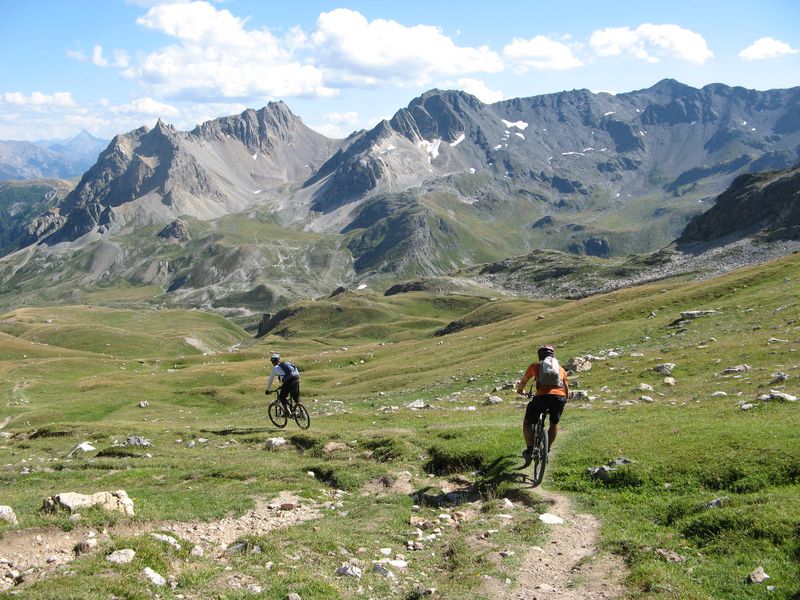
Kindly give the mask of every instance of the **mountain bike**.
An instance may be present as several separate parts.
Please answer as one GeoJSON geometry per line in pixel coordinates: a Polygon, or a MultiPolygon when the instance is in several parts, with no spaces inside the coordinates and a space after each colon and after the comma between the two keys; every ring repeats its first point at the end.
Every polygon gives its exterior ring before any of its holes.
{"type": "MultiPolygon", "coordinates": [[[[532,486],[536,487],[542,482],[546,465],[548,460],[549,442],[548,430],[545,426],[545,420],[547,413],[546,411],[539,414],[536,422],[531,425],[533,433],[533,447],[530,459],[526,459],[526,461],[522,468],[526,468],[533,462],[533,469],[532,486]]],[[[527,396],[532,399],[532,393],[527,394],[527,396]]]]}
{"type": "Polygon", "coordinates": [[[546,413],[544,412],[539,414],[537,421],[532,427],[534,435],[534,444],[532,456],[533,468],[533,487],[537,486],[542,482],[546,465],[548,460],[548,448],[549,442],[548,435],[548,431],[545,427],[545,421],[546,413]]]}
{"type": "Polygon", "coordinates": [[[289,418],[293,419],[301,429],[309,429],[311,420],[308,411],[300,401],[294,402],[288,398],[285,406],[278,398],[279,388],[275,390],[276,397],[268,406],[268,415],[271,422],[277,427],[283,429],[286,425],[289,418]]]}

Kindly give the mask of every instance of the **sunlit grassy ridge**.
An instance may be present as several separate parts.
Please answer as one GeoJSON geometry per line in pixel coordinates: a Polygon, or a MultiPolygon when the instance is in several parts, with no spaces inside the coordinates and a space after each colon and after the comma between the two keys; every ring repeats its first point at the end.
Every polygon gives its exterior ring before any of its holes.
{"type": "MultiPolygon", "coordinates": [[[[774,388],[800,396],[800,256],[789,257],[706,281],[667,281],[577,301],[545,303],[464,295],[400,294],[386,298],[364,291],[297,305],[306,308],[284,321],[285,332],[253,341],[222,319],[195,311],[121,311],[84,307],[20,310],[0,317],[0,391],[14,436],[0,447],[3,502],[14,507],[23,526],[66,522],[66,518],[39,515],[42,498],[51,493],[125,488],[136,500],[137,520],[211,518],[247,509],[253,497],[290,489],[317,500],[334,487],[351,492],[343,502],[347,517],[331,511],[316,525],[276,532],[263,542],[264,556],[242,556],[236,567],[256,577],[271,598],[296,590],[305,598],[357,597],[358,583],[331,576],[346,551],[390,546],[401,552],[408,535],[412,499],[404,493],[390,493],[379,500],[359,494],[365,482],[410,471],[416,488],[433,498],[447,473],[469,477],[487,499],[503,496],[533,502],[512,474],[521,445],[521,405],[506,391],[501,406],[485,406],[482,399],[498,385],[518,378],[540,343],[555,343],[560,358],[615,350],[620,356],[597,361],[571,383],[596,398],[569,403],[545,486],[572,492],[603,521],[605,547],[624,555],[631,563],[630,593],[647,598],[794,598],[800,591],[797,561],[800,554],[800,407],[797,403],[759,402],[754,399],[774,388]],[[265,355],[277,350],[303,369],[303,395],[313,417],[309,432],[273,430],[264,416],[265,355]],[[90,438],[102,450],[129,435],[143,435],[153,440],[152,458],[63,458],[73,445],[90,438]],[[621,455],[633,460],[604,483],[590,479],[585,470],[621,455]],[[748,573],[763,564],[776,591],[744,583],[748,573]],[[264,439],[286,434],[293,448],[277,453],[263,452],[264,439]],[[653,368],[663,362],[675,363],[676,386],[668,386],[653,368]],[[675,325],[683,310],[715,309],[717,314],[675,325]],[[308,567],[302,575],[285,565],[288,554],[300,554],[308,567]],[[436,338],[433,333],[454,320],[468,327],[436,338]],[[347,451],[324,453],[323,444],[334,440],[348,444],[347,451]],[[284,576],[261,569],[267,559],[283,564],[284,576]],[[420,398],[434,409],[413,412],[404,405],[420,398]],[[686,562],[667,562],[656,549],[676,551],[686,562]],[[202,352],[184,340],[198,339],[218,353],[202,352]],[[722,374],[727,366],[750,365],[742,373],[722,374]],[[30,436],[43,428],[66,436],[30,436]],[[190,449],[186,442],[202,437],[210,441],[190,449]],[[245,342],[237,352],[224,351],[238,341],[245,342]],[[717,509],[707,506],[714,498],[725,498],[717,509]],[[742,401],[754,402],[753,410],[740,410],[742,401]],[[653,385],[653,392],[637,390],[640,383],[653,385]],[[97,328],[100,346],[88,332],[97,328]]],[[[364,577],[377,597],[407,597],[419,578],[447,598],[480,597],[480,573],[514,578],[514,561],[500,566],[489,557],[501,547],[523,549],[539,531],[530,521],[502,533],[496,544],[474,549],[471,535],[494,527],[496,508],[490,501],[480,520],[452,533],[430,553],[406,552],[414,572],[391,584],[374,576],[364,577]],[[466,544],[474,561],[458,560],[460,544],[466,544]]],[[[33,585],[30,597],[50,597],[48,589],[67,590],[74,598],[132,590],[123,573],[108,572],[96,578],[100,563],[81,559],[77,578],[33,585]]],[[[183,577],[183,593],[210,593],[209,582],[183,577]]],[[[199,559],[193,568],[219,574],[220,565],[199,559]]],[[[156,555],[169,570],[173,556],[156,555]]],[[[90,523],[107,517],[89,515],[90,523]]]]}

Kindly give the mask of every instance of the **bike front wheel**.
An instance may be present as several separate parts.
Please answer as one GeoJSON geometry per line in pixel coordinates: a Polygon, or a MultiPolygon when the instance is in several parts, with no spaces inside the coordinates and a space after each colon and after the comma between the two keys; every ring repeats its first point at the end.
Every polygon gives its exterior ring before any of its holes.
{"type": "Polygon", "coordinates": [[[533,483],[533,487],[537,486],[542,482],[548,458],[548,444],[549,446],[548,432],[542,427],[538,427],[535,433],[536,438],[534,446],[533,483]]]}
{"type": "Polygon", "coordinates": [[[304,405],[298,402],[294,407],[294,419],[298,426],[302,429],[309,429],[311,420],[308,412],[304,405]]]}
{"type": "Polygon", "coordinates": [[[279,401],[275,400],[268,405],[268,414],[269,418],[274,425],[279,428],[284,428],[288,422],[288,418],[283,407],[279,401]]]}

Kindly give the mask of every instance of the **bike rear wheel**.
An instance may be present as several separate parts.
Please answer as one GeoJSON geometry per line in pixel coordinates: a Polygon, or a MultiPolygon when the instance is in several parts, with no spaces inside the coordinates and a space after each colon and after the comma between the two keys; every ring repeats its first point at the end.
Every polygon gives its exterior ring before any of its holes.
{"type": "Polygon", "coordinates": [[[275,400],[268,405],[268,414],[269,418],[274,425],[279,428],[284,428],[288,422],[288,418],[284,409],[280,402],[275,400]]]}
{"type": "Polygon", "coordinates": [[[548,458],[548,448],[549,444],[548,433],[544,426],[543,420],[540,420],[534,430],[534,449],[533,472],[533,487],[537,486],[542,482],[548,458]]]}
{"type": "Polygon", "coordinates": [[[308,412],[304,405],[299,402],[295,404],[293,414],[294,419],[298,426],[302,429],[308,429],[310,425],[311,420],[308,412]]]}

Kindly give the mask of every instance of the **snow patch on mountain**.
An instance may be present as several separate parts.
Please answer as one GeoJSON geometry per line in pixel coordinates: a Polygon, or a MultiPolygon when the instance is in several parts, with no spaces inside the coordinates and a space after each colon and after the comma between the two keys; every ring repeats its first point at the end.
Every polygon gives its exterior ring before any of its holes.
{"type": "Polygon", "coordinates": [[[434,159],[438,157],[439,153],[439,148],[442,140],[437,138],[432,141],[422,140],[418,142],[418,146],[425,149],[429,155],[429,161],[434,159]]]}
{"type": "Polygon", "coordinates": [[[529,124],[527,122],[521,121],[511,122],[501,118],[502,123],[508,128],[514,127],[523,130],[527,128],[529,124]]]}
{"type": "Polygon", "coordinates": [[[450,147],[454,147],[461,143],[466,137],[464,133],[463,133],[458,136],[456,140],[450,143],[450,147]]]}

